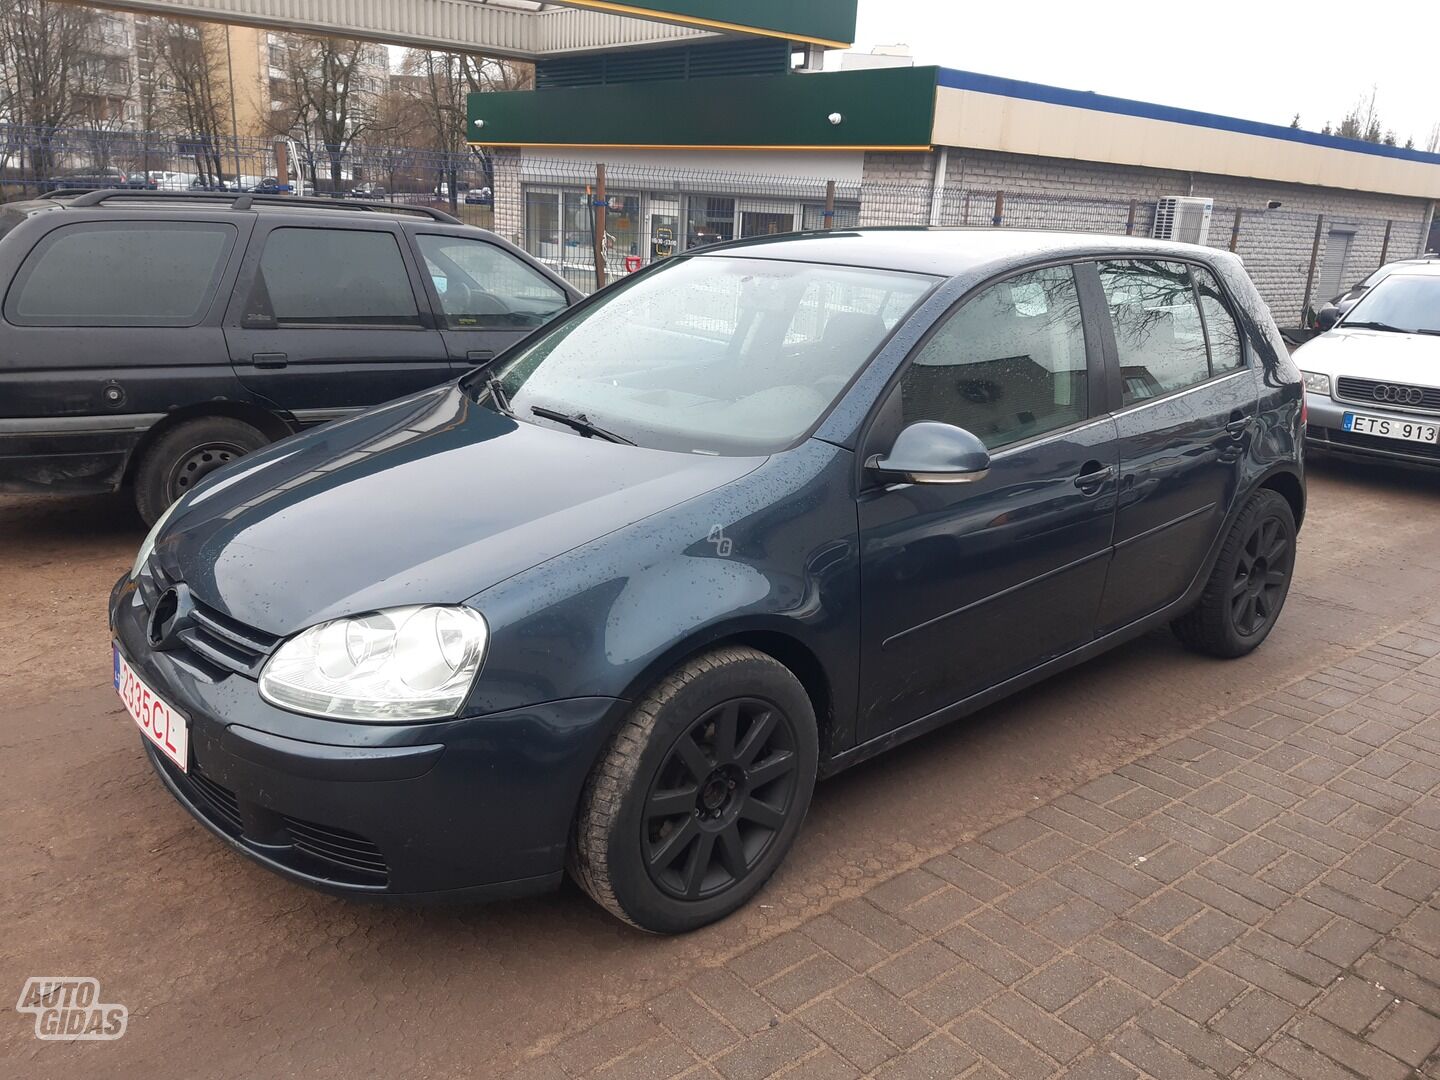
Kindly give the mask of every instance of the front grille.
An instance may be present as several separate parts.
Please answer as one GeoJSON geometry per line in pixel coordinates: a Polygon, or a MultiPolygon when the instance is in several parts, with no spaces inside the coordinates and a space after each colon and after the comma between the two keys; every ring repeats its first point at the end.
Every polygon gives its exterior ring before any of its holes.
{"type": "MultiPolygon", "coordinates": [[[[179,633],[179,639],[192,655],[202,661],[208,669],[257,677],[266,660],[280,642],[279,638],[248,626],[196,600],[191,625],[179,633]]],[[[171,579],[151,560],[140,582],[140,595],[147,611],[152,611],[160,596],[178,582],[171,579]]]]}
{"type": "Polygon", "coordinates": [[[1391,439],[1373,435],[1345,432],[1341,430],[1321,428],[1310,424],[1307,428],[1307,437],[1322,444],[1328,443],[1339,448],[1349,447],[1359,450],[1369,450],[1392,454],[1426,458],[1440,462],[1440,445],[1391,439]]]}
{"type": "Polygon", "coordinates": [[[1347,376],[1340,376],[1337,383],[1337,398],[1359,404],[1378,408],[1429,411],[1440,411],[1440,388],[1419,386],[1399,382],[1378,380],[1347,376]],[[1400,405],[1389,401],[1377,399],[1374,394],[1377,387],[1390,387],[1420,391],[1421,398],[1418,402],[1400,405]]]}
{"type": "Polygon", "coordinates": [[[374,876],[383,881],[388,875],[388,867],[378,847],[372,842],[353,833],[333,827],[320,825],[286,816],[283,820],[295,847],[321,860],[374,876]]]}

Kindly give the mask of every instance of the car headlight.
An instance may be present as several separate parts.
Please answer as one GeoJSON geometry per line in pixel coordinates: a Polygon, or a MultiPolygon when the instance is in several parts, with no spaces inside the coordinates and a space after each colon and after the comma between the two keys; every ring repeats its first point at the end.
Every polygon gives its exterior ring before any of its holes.
{"type": "Polygon", "coordinates": [[[160,515],[142,543],[133,564],[130,576],[132,580],[138,578],[145,565],[153,553],[159,535],[171,517],[179,507],[179,501],[173,503],[160,515]]]}
{"type": "Polygon", "coordinates": [[[1329,376],[1324,374],[1302,371],[1306,391],[1327,396],[1331,394],[1331,380],[1329,376]]]}
{"type": "Polygon", "coordinates": [[[328,718],[374,722],[404,722],[448,718],[458,713],[483,659],[488,639],[488,625],[479,613],[464,606],[411,606],[330,621],[307,629],[282,644],[263,668],[258,685],[263,699],[286,710],[328,718]]]}

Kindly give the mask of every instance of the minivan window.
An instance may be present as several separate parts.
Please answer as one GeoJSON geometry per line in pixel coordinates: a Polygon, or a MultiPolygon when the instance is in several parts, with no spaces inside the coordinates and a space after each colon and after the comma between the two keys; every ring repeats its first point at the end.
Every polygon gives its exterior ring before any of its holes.
{"type": "Polygon", "coordinates": [[[534,407],[576,415],[646,447],[725,455],[772,453],[794,443],[819,420],[891,331],[937,283],[929,275],[740,257],[676,258],[605,293],[523,348],[499,375],[502,389],[520,420],[535,421],[534,407]]]}
{"type": "Polygon", "coordinates": [[[1202,383],[1211,377],[1204,333],[1189,265],[1161,260],[1102,261],[1098,266],[1102,285],[1112,317],[1123,382],[1123,402],[1127,405],[1202,383]]]}
{"type": "Polygon", "coordinates": [[[496,328],[495,329],[539,327],[570,304],[564,291],[528,265],[493,243],[460,237],[429,234],[418,236],[418,242],[450,329],[496,328]]]}
{"type": "MultiPolygon", "coordinates": [[[[261,261],[261,276],[271,314],[278,324],[300,325],[419,326],[421,319],[411,283],[396,236],[386,231],[285,227],[270,232],[261,261]]],[[[253,312],[262,309],[264,304],[251,306],[253,312]]]]}
{"type": "Polygon", "coordinates": [[[1225,303],[1218,281],[1208,270],[1196,267],[1192,272],[1200,299],[1210,351],[1211,375],[1217,375],[1243,368],[1244,360],[1240,331],[1233,315],[1225,303]]]}
{"type": "Polygon", "coordinates": [[[10,290],[4,314],[11,323],[24,325],[107,326],[190,326],[203,318],[237,237],[236,228],[222,222],[83,222],[55,229],[45,236],[27,258],[10,290]]]}
{"type": "Polygon", "coordinates": [[[1087,359],[1079,297],[1072,268],[1061,266],[1036,270],[988,287],[950,315],[919,352],[900,382],[902,422],[937,421],[962,427],[978,437],[992,450],[1075,423],[1088,417],[1087,359]]]}

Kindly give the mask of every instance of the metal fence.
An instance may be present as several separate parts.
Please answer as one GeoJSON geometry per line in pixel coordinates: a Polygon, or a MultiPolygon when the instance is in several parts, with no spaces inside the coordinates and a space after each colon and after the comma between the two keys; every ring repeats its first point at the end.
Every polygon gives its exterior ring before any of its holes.
{"type": "MultiPolygon", "coordinates": [[[[587,292],[670,255],[726,240],[801,230],[893,225],[929,225],[1060,229],[1120,235],[1151,236],[1158,199],[1172,192],[1156,190],[1125,199],[1065,190],[1037,191],[1033,184],[936,183],[923,155],[906,155],[905,173],[881,181],[855,170],[840,176],[775,175],[672,165],[680,155],[638,152],[601,161],[568,159],[537,150],[469,149],[454,154],[371,141],[337,148],[287,140],[204,139],[177,133],[39,129],[0,124],[0,195],[13,200],[61,187],[123,182],[169,189],[261,189],[291,179],[290,188],[340,198],[380,198],[446,208],[469,223],[497,230],[587,292]]],[[[1331,293],[1358,280],[1385,261],[1418,253],[1423,242],[1421,222],[1216,203],[1205,243],[1239,253],[1282,326],[1305,326],[1331,293]]]]}

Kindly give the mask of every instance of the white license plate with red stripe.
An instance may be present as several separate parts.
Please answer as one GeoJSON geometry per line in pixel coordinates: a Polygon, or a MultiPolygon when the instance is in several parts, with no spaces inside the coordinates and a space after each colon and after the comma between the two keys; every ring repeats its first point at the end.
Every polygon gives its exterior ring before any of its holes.
{"type": "Polygon", "coordinates": [[[131,668],[117,647],[112,644],[114,667],[114,684],[129,714],[148,740],[183,771],[188,772],[188,720],[147,686],[131,668]]]}

